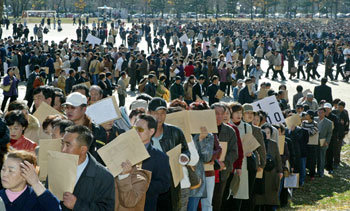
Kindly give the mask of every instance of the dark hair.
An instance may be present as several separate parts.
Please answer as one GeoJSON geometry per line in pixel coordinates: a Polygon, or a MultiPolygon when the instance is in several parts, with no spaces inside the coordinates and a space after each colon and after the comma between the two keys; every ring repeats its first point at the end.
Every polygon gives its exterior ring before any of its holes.
{"type": "Polygon", "coordinates": [[[321,84],[323,85],[327,83],[327,78],[323,77],[321,80],[321,84]]]}
{"type": "Polygon", "coordinates": [[[243,107],[242,106],[240,103],[233,103],[229,106],[231,109],[232,113],[240,111],[243,111],[243,107]]]}
{"type": "Polygon", "coordinates": [[[50,124],[52,128],[54,124],[59,121],[63,118],[61,115],[55,114],[57,115],[50,115],[46,117],[42,124],[42,126],[44,130],[47,129],[47,128],[50,124]]]}
{"type": "Polygon", "coordinates": [[[188,106],[186,102],[184,101],[178,100],[180,99],[176,99],[172,101],[171,102],[169,106],[170,107],[182,107],[182,108],[187,110],[188,108],[188,106]]]}
{"type": "Polygon", "coordinates": [[[302,92],[303,91],[303,87],[300,85],[299,84],[296,88],[297,92],[302,92]]]}
{"type": "Polygon", "coordinates": [[[264,125],[260,128],[263,130],[266,128],[270,129],[270,136],[274,135],[273,134],[273,131],[272,126],[271,126],[267,124],[264,125]]]}
{"type": "Polygon", "coordinates": [[[346,103],[343,101],[339,101],[338,106],[343,106],[345,108],[346,103]]]}
{"type": "Polygon", "coordinates": [[[7,111],[10,112],[8,111],[19,110],[29,110],[29,109],[27,105],[24,101],[18,100],[11,102],[8,107],[7,111]]]}
{"type": "Polygon", "coordinates": [[[105,78],[106,76],[106,74],[102,72],[103,73],[99,73],[99,80],[101,80],[105,78]]]}
{"type": "Polygon", "coordinates": [[[41,86],[40,86],[34,89],[33,94],[33,96],[38,94],[42,92],[43,96],[44,94],[45,99],[51,98],[52,99],[52,103],[51,106],[53,105],[54,101],[54,93],[53,89],[49,86],[45,85],[41,86]]]}
{"type": "Polygon", "coordinates": [[[75,139],[79,142],[80,145],[86,145],[89,149],[93,141],[93,135],[91,131],[88,127],[80,125],[73,125],[68,127],[65,130],[65,132],[70,133],[77,133],[78,135],[79,136],[75,139]]]}
{"type": "Polygon", "coordinates": [[[87,85],[83,84],[76,84],[78,85],[74,85],[72,88],[72,93],[75,92],[77,92],[77,90],[84,90],[87,98],[90,97],[89,92],[89,87],[88,89],[87,85]]]}
{"type": "Polygon", "coordinates": [[[74,69],[70,69],[69,71],[69,75],[73,74],[75,71],[74,69]]]}
{"type": "Polygon", "coordinates": [[[156,133],[157,128],[157,124],[158,124],[156,119],[153,116],[149,115],[148,115],[143,114],[138,117],[139,120],[143,120],[147,122],[147,125],[148,129],[154,129],[155,131],[153,135],[152,136],[156,133]]]}
{"type": "Polygon", "coordinates": [[[333,100],[332,104],[335,105],[333,104],[338,104],[341,100],[338,98],[337,98],[333,100]]]}
{"type": "Polygon", "coordinates": [[[225,113],[227,109],[227,108],[225,104],[223,103],[218,102],[213,104],[212,104],[210,108],[212,109],[219,108],[223,108],[225,113]]]}
{"type": "Polygon", "coordinates": [[[145,111],[143,109],[137,108],[133,110],[132,110],[129,115],[129,119],[131,119],[135,116],[139,115],[140,114],[145,114],[145,111]]]}
{"type": "Polygon", "coordinates": [[[205,101],[197,101],[199,102],[194,102],[190,104],[190,110],[205,110],[210,109],[208,105],[205,101]]]}
{"type": "Polygon", "coordinates": [[[25,116],[23,112],[20,110],[15,110],[8,112],[5,116],[5,121],[7,126],[11,126],[15,124],[15,122],[17,122],[23,127],[26,129],[28,126],[28,121],[25,116]]]}
{"type": "Polygon", "coordinates": [[[61,120],[54,122],[52,125],[53,129],[55,127],[59,127],[60,131],[60,134],[64,134],[65,133],[65,129],[75,124],[70,120],[65,119],[61,119],[61,120]]]}

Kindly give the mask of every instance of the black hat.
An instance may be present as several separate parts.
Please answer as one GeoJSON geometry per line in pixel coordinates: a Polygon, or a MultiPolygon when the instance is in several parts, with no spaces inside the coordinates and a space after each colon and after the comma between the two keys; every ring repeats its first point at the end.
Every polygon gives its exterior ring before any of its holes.
{"type": "Polygon", "coordinates": [[[149,111],[156,111],[161,109],[165,109],[166,111],[167,107],[167,104],[165,100],[161,98],[157,97],[153,98],[149,103],[148,108],[149,111]]]}
{"type": "Polygon", "coordinates": [[[204,75],[200,75],[199,80],[205,80],[205,76],[204,75]]]}
{"type": "Polygon", "coordinates": [[[181,77],[180,76],[176,76],[176,80],[181,80],[181,77]]]}

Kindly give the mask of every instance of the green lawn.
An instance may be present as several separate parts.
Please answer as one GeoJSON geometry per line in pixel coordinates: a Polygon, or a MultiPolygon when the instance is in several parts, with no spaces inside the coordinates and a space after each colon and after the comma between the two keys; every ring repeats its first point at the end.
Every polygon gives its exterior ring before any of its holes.
{"type": "MultiPolygon", "coordinates": [[[[280,209],[281,210],[350,210],[350,145],[346,144],[342,149],[341,159],[341,166],[337,169],[333,175],[327,175],[323,178],[316,178],[314,181],[305,183],[303,187],[294,191],[292,201],[289,207],[280,209]]],[[[345,142],[349,143],[349,139],[345,142]]]]}

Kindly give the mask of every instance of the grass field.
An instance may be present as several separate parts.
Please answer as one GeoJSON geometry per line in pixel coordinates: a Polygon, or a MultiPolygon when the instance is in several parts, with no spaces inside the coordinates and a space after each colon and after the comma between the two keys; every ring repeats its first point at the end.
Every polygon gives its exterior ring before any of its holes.
{"type": "Polygon", "coordinates": [[[294,191],[292,201],[289,207],[281,209],[279,210],[332,210],[350,210],[350,151],[349,138],[346,140],[347,144],[342,148],[341,161],[341,166],[337,169],[333,175],[327,175],[322,178],[316,178],[314,181],[305,183],[303,187],[294,191]]]}

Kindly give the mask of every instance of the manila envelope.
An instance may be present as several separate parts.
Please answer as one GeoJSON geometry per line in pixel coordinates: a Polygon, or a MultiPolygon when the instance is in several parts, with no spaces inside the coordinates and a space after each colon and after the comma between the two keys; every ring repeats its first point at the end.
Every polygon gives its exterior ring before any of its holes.
{"type": "Polygon", "coordinates": [[[87,82],[84,82],[76,85],[86,85],[88,89],[89,88],[91,87],[91,84],[88,80],[87,82]]]}
{"type": "Polygon", "coordinates": [[[76,182],[78,162],[79,156],[71,154],[52,151],[48,151],[48,183],[49,189],[58,199],[62,201],[64,192],[68,192],[73,193],[76,182]]]}
{"type": "Polygon", "coordinates": [[[265,170],[261,170],[259,173],[257,170],[256,177],[256,178],[261,179],[263,178],[263,171],[265,170]]]}
{"type": "Polygon", "coordinates": [[[284,99],[288,102],[289,98],[288,97],[288,90],[283,90],[284,95],[284,99]]]}
{"type": "Polygon", "coordinates": [[[181,144],[180,144],[175,147],[167,152],[166,154],[167,154],[169,158],[169,162],[171,170],[173,180],[174,184],[174,187],[177,187],[180,182],[183,178],[183,170],[181,165],[179,162],[179,157],[181,153],[181,144]]]}
{"type": "Polygon", "coordinates": [[[197,110],[185,111],[188,112],[188,117],[190,129],[191,134],[200,134],[201,132],[200,128],[204,126],[205,126],[209,133],[218,133],[216,118],[215,110],[210,110],[197,110]]]}
{"type": "Polygon", "coordinates": [[[55,115],[57,114],[63,116],[62,113],[61,113],[46,103],[44,102],[42,102],[37,110],[34,112],[33,116],[34,116],[39,120],[40,126],[41,126],[43,122],[47,117],[47,116],[51,115],[55,115]]]}
{"type": "Polygon", "coordinates": [[[40,139],[39,142],[39,148],[38,159],[38,163],[40,167],[39,176],[40,181],[45,181],[47,177],[48,165],[48,151],[55,151],[60,152],[61,150],[61,139],[40,139]]]}
{"type": "Polygon", "coordinates": [[[222,99],[225,94],[225,92],[223,92],[223,91],[219,89],[216,94],[215,97],[220,100],[222,99]]]}
{"type": "Polygon", "coordinates": [[[205,163],[204,166],[204,170],[207,171],[214,171],[214,165],[213,164],[205,163]]]}
{"type": "Polygon", "coordinates": [[[177,126],[178,127],[183,131],[185,138],[187,142],[188,143],[192,141],[192,138],[189,124],[187,116],[187,111],[179,111],[181,112],[177,112],[166,115],[166,118],[165,123],[177,126]]]}
{"type": "Polygon", "coordinates": [[[136,130],[133,129],[121,134],[112,141],[106,145],[99,149],[97,151],[100,156],[105,163],[107,167],[114,177],[120,174],[122,170],[121,164],[127,160],[129,160],[133,166],[134,165],[150,157],[149,154],[141,140],[136,130]]]}
{"type": "Polygon", "coordinates": [[[278,138],[279,139],[278,142],[279,151],[280,155],[283,155],[284,153],[285,137],[285,135],[279,135],[278,138]]]}
{"type": "Polygon", "coordinates": [[[297,114],[293,114],[293,115],[285,119],[287,127],[289,128],[287,129],[291,129],[292,126],[299,126],[301,123],[301,119],[299,115],[297,114]]]}
{"type": "Polygon", "coordinates": [[[118,119],[122,118],[121,113],[118,106],[115,95],[109,97],[107,97],[100,100],[91,105],[88,106],[86,111],[86,115],[91,118],[91,120],[100,125],[107,122],[118,119]]]}
{"type": "Polygon", "coordinates": [[[327,139],[323,138],[321,139],[320,140],[320,146],[323,147],[326,141],[326,140],[327,139]]]}
{"type": "Polygon", "coordinates": [[[225,161],[225,159],[227,151],[227,146],[228,142],[220,142],[220,147],[221,145],[222,151],[220,157],[219,161],[220,160],[221,161],[225,161]]]}
{"type": "Polygon", "coordinates": [[[318,141],[319,137],[319,133],[317,132],[315,135],[311,136],[309,136],[308,146],[309,145],[318,145],[319,144],[318,141]]]}
{"type": "Polygon", "coordinates": [[[242,142],[243,150],[244,154],[252,152],[257,149],[260,145],[259,143],[254,136],[250,133],[246,133],[243,137],[242,142]]]}
{"type": "Polygon", "coordinates": [[[268,94],[269,89],[260,89],[258,93],[258,99],[262,99],[266,97],[268,94]]]}

